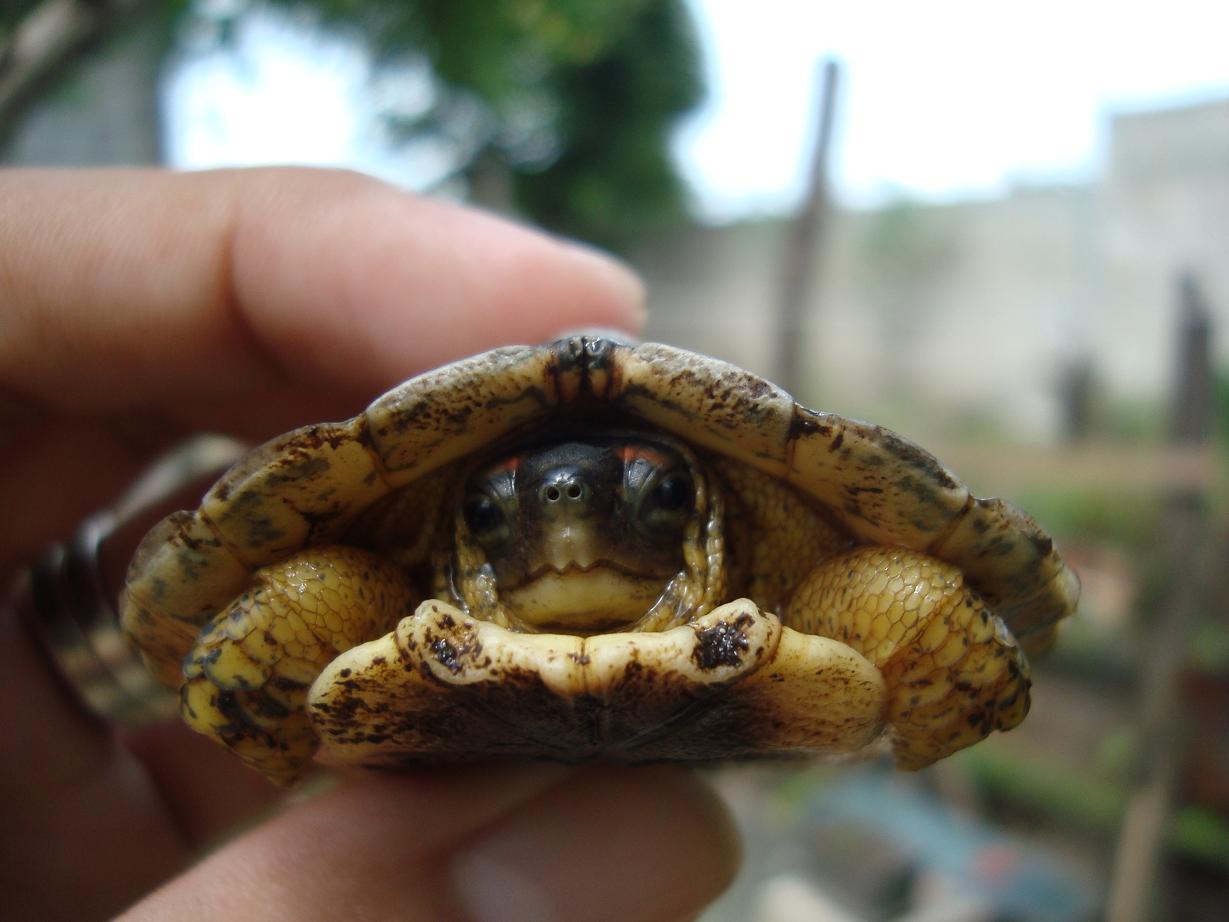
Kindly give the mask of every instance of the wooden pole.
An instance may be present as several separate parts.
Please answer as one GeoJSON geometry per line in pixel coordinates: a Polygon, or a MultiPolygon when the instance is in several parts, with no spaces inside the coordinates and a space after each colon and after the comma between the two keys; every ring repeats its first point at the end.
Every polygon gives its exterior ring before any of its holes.
{"type": "Polygon", "coordinates": [[[802,324],[814,287],[814,262],[823,240],[829,203],[828,164],[840,67],[829,57],[822,62],[819,75],[819,110],[818,127],[811,154],[807,188],[803,199],[791,223],[783,262],[775,367],[775,376],[779,384],[796,397],[801,393],[799,344],[802,324]]]}
{"type": "MultiPolygon", "coordinates": [[[[1181,695],[1182,673],[1193,628],[1206,598],[1205,586],[1209,576],[1207,496],[1204,487],[1177,487],[1168,494],[1162,516],[1160,550],[1167,565],[1167,596],[1158,623],[1147,626],[1152,639],[1141,670],[1140,732],[1142,753],[1139,774],[1128,800],[1115,857],[1106,915],[1108,922],[1133,922],[1168,918],[1163,905],[1165,862],[1163,843],[1169,827],[1184,742],[1184,709],[1181,695]]],[[[1192,276],[1180,279],[1181,331],[1170,431],[1171,442],[1180,447],[1207,449],[1212,419],[1211,333],[1210,318],[1192,276]]]]}

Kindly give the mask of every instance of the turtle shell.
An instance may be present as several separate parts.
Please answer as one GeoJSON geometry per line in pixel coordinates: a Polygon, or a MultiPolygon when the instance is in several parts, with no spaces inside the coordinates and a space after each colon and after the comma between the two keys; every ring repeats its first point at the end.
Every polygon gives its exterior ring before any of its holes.
{"type": "Polygon", "coordinates": [[[725,362],[661,344],[628,344],[609,338],[574,336],[546,345],[503,347],[421,374],[376,399],[365,411],[345,422],[307,426],[268,442],[239,462],[210,489],[197,510],[170,515],[147,535],[131,565],[121,606],[123,626],[161,682],[177,688],[182,664],[203,626],[249,585],[253,572],[306,548],[342,542],[363,524],[363,513],[394,495],[412,498],[433,483],[433,475],[516,433],[582,415],[665,432],[702,451],[735,459],[804,493],[858,544],[897,546],[924,553],[956,566],[1028,653],[1049,647],[1058,622],[1075,610],[1079,582],[1034,520],[1001,500],[975,498],[935,457],[890,430],[801,406],[774,384],[725,362]]]}

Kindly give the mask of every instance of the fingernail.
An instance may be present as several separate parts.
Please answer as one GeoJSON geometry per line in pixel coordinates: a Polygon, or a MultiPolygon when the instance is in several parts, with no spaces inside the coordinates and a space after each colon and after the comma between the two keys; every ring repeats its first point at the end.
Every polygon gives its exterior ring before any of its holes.
{"type": "Polygon", "coordinates": [[[582,771],[508,815],[461,848],[452,863],[451,875],[457,902],[471,922],[595,922],[634,919],[644,922],[668,922],[694,916],[728,884],[737,863],[738,846],[730,822],[714,797],[688,773],[672,769],[603,769],[582,771]]]}

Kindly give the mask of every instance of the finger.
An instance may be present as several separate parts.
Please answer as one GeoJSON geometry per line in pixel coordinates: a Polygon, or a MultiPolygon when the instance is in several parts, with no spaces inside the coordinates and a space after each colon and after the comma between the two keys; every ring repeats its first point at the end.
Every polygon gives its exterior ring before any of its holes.
{"type": "Polygon", "coordinates": [[[690,771],[676,768],[636,769],[604,769],[583,774],[468,839],[457,852],[450,872],[455,892],[466,912],[462,917],[480,922],[527,922],[548,919],[600,922],[633,919],[651,922],[692,918],[727,887],[736,870],[740,851],[736,835],[721,803],[690,771]]]}
{"type": "Polygon", "coordinates": [[[536,342],[576,326],[635,327],[642,313],[642,290],[630,272],[598,254],[475,211],[411,196],[357,175],[309,170],[258,170],[179,175],[146,171],[0,173],[0,419],[10,423],[0,461],[0,507],[23,528],[0,533],[0,561],[26,558],[117,492],[155,452],[186,431],[207,427],[260,439],[300,424],[351,414],[387,386],[427,367],[507,341],[536,342]]]}
{"type": "Polygon", "coordinates": [[[428,918],[445,922],[608,920],[672,921],[695,914],[729,884],[739,851],[722,807],[689,773],[681,770],[594,768],[559,777],[546,770],[489,766],[485,769],[368,780],[298,807],[225,848],[133,909],[124,919],[198,919],[237,916],[254,920],[331,920],[339,918],[428,918]]]}
{"type": "Polygon", "coordinates": [[[277,381],[370,391],[394,383],[412,372],[516,337],[536,342],[572,325],[593,324],[630,328],[638,323],[642,293],[633,275],[607,258],[473,210],[412,196],[355,174],[305,170],[260,170],[186,174],[143,171],[71,172],[17,171],[0,175],[0,343],[2,384],[10,396],[72,413],[149,406],[178,411],[182,399],[242,392],[277,381]]]}
{"type": "Polygon", "coordinates": [[[0,891],[12,918],[77,918],[64,904],[70,888],[101,915],[119,910],[137,894],[179,870],[192,855],[140,764],[132,757],[125,758],[104,726],[85,719],[56,685],[33,644],[9,610],[0,608],[0,699],[20,704],[7,709],[0,741],[0,785],[5,801],[4,821],[0,828],[0,891]]]}
{"type": "Polygon", "coordinates": [[[142,728],[123,734],[123,749],[135,755],[158,794],[169,821],[187,846],[194,850],[233,833],[238,826],[282,800],[283,792],[213,741],[195,732],[177,719],[172,722],[142,728]]]}

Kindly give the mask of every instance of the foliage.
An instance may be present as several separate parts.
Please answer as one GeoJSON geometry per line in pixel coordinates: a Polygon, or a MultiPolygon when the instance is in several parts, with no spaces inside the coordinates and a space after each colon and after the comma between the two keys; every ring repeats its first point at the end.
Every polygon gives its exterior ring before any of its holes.
{"type": "Polygon", "coordinates": [[[1156,520],[1160,507],[1159,497],[1151,492],[1053,488],[1044,490],[1029,490],[1014,498],[1038,520],[1044,522],[1050,531],[1068,540],[1097,542],[1141,554],[1148,554],[1156,545],[1156,520]]]}
{"type": "Polygon", "coordinates": [[[515,201],[528,212],[565,233],[591,237],[589,228],[603,227],[604,242],[617,246],[629,243],[643,228],[670,220],[682,211],[683,190],[668,153],[668,136],[675,119],[699,101],[698,63],[682,4],[671,2],[648,5],[601,57],[561,70],[552,81],[560,107],[556,128],[558,157],[538,168],[527,163],[516,170],[515,201]]]}
{"type": "MultiPolygon", "coordinates": [[[[311,16],[324,27],[348,32],[366,45],[379,71],[405,72],[425,62],[432,82],[432,105],[424,112],[392,100],[388,119],[401,141],[444,140],[456,156],[455,175],[489,205],[514,209],[553,230],[621,249],[646,230],[683,214],[684,193],[668,151],[669,134],[677,118],[697,103],[701,94],[698,53],[682,0],[307,0],[268,0],[268,4],[311,16]],[[489,187],[506,190],[492,200],[489,187]]],[[[243,11],[254,5],[246,1],[235,8],[243,11]]]]}
{"type": "MultiPolygon", "coordinates": [[[[983,745],[960,753],[954,760],[962,766],[977,785],[991,795],[1050,820],[1056,828],[1077,828],[1109,837],[1119,829],[1128,796],[1120,782],[1053,769],[1040,762],[1029,761],[1012,752],[999,753],[991,746],[983,745]]],[[[1177,810],[1166,831],[1166,844],[1179,855],[1194,859],[1219,872],[1229,871],[1229,823],[1208,809],[1186,805],[1177,810]]]]}
{"type": "Polygon", "coordinates": [[[0,6],[0,39],[7,39],[19,23],[23,21],[28,14],[41,5],[42,0],[6,0],[0,6]]]}
{"type": "MultiPolygon", "coordinates": [[[[90,7],[137,10],[122,27],[138,16],[187,25],[208,23],[223,40],[245,16],[261,9],[278,8],[302,22],[349,35],[369,50],[375,78],[392,99],[388,120],[404,143],[441,138],[455,157],[454,176],[489,205],[516,209],[551,229],[619,248],[656,224],[683,214],[684,194],[669,153],[669,135],[676,120],[700,100],[699,56],[683,0],[148,0],[74,0],[90,7]],[[425,112],[397,102],[418,95],[424,71],[432,84],[431,102],[425,112]],[[505,190],[499,195],[484,194],[490,187],[505,190]]],[[[6,0],[0,7],[0,76],[7,41],[23,18],[49,0],[6,0]]],[[[81,49],[73,48],[73,59],[59,63],[57,79],[68,78],[81,49]]],[[[110,41],[116,30],[95,36],[110,41]]]]}

